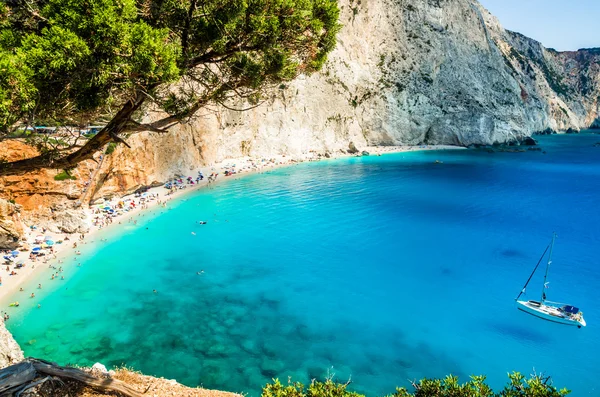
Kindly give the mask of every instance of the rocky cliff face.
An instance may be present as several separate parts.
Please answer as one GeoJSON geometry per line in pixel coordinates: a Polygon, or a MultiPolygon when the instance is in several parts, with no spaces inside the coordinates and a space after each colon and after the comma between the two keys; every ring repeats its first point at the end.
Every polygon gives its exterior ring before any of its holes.
{"type": "MultiPolygon", "coordinates": [[[[0,178],[0,249],[7,248],[16,248],[23,234],[23,226],[36,225],[39,229],[46,228],[53,232],[83,232],[89,229],[87,220],[79,205],[78,201],[85,189],[85,185],[94,169],[96,164],[92,161],[87,161],[71,172],[74,179],[58,180],[54,178],[61,170],[42,170],[24,175],[12,176],[0,178]]],[[[34,149],[18,141],[6,141],[0,143],[0,151],[10,161],[32,156],[37,153],[34,149]]]]}
{"type": "MultiPolygon", "coordinates": [[[[311,150],[322,152],[346,150],[351,141],[356,145],[433,144],[492,144],[521,139],[534,133],[550,129],[556,131],[576,130],[599,124],[600,64],[599,49],[564,53],[546,49],[540,43],[516,33],[504,30],[498,21],[475,0],[341,0],[343,30],[339,34],[338,45],[321,73],[301,78],[275,92],[267,103],[256,109],[242,113],[220,108],[210,109],[190,124],[176,129],[170,135],[142,134],[130,138],[134,150],[118,150],[103,171],[103,184],[98,194],[114,192],[137,185],[163,180],[174,173],[186,174],[191,166],[244,155],[261,156],[284,154],[291,156],[311,150]]],[[[244,107],[242,102],[231,106],[244,107]]]]}
{"type": "MultiPolygon", "coordinates": [[[[265,157],[275,154],[293,156],[312,150],[322,153],[348,149],[350,142],[358,146],[408,144],[452,144],[456,145],[491,144],[523,139],[535,132],[577,130],[594,125],[599,125],[600,67],[600,49],[561,53],[547,49],[536,41],[503,29],[498,20],[474,0],[340,0],[342,29],[339,35],[338,44],[322,72],[308,77],[304,76],[274,91],[265,104],[251,111],[239,112],[219,107],[207,109],[189,124],[177,127],[170,134],[142,133],[127,138],[132,149],[119,147],[103,164],[96,178],[91,196],[98,197],[134,190],[140,186],[162,181],[176,174],[188,174],[191,168],[232,157],[248,156],[265,157]]],[[[229,103],[233,107],[243,108],[245,103],[229,103]]]]}
{"type": "Polygon", "coordinates": [[[22,361],[24,357],[23,353],[19,346],[10,333],[6,328],[4,322],[0,319],[0,369],[22,361]]]}
{"type": "Polygon", "coordinates": [[[20,207],[12,203],[2,199],[0,199],[0,249],[9,249],[13,250],[18,248],[20,236],[22,235],[23,231],[22,225],[19,218],[20,207]]]}

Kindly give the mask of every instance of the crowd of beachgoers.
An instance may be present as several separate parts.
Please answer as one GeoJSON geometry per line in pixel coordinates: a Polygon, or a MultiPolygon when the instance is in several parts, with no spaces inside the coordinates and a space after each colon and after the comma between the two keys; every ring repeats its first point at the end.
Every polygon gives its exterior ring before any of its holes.
{"type": "MultiPolygon", "coordinates": [[[[126,196],[99,200],[89,207],[90,230],[86,233],[71,234],[55,233],[35,225],[27,225],[26,236],[18,249],[0,252],[3,264],[0,268],[0,303],[7,297],[12,297],[9,307],[20,307],[19,298],[35,299],[36,291],[25,291],[21,286],[35,272],[47,271],[47,281],[64,280],[66,275],[64,261],[68,255],[81,255],[80,245],[93,242],[94,231],[116,224],[126,223],[138,225],[134,215],[140,216],[140,212],[151,207],[160,206],[167,208],[168,202],[180,194],[195,188],[212,185],[218,180],[241,174],[264,171],[275,167],[308,161],[318,161],[323,157],[311,152],[302,157],[293,157],[279,156],[267,159],[248,158],[229,160],[200,169],[187,176],[177,176],[158,187],[137,189],[135,193],[126,196]]],[[[415,147],[411,146],[399,147],[371,148],[371,153],[377,155],[383,153],[422,150],[440,149],[440,147],[415,147]]],[[[0,318],[9,319],[9,313],[4,309],[0,314],[0,318]]],[[[41,282],[34,288],[38,290],[44,287],[41,282]]],[[[76,260],[77,266],[81,266],[80,262],[76,260]]],[[[357,155],[367,155],[362,152],[357,155]]]]}
{"type": "MultiPolygon", "coordinates": [[[[18,307],[23,303],[22,299],[35,299],[37,290],[43,288],[43,283],[38,284],[33,291],[25,291],[21,286],[33,273],[44,272],[43,279],[47,273],[48,281],[65,280],[65,258],[71,255],[77,257],[83,244],[92,243],[94,232],[113,224],[137,224],[136,216],[140,216],[142,211],[157,206],[167,207],[167,202],[180,194],[195,188],[212,185],[220,178],[266,169],[295,162],[296,160],[281,158],[255,160],[251,159],[228,161],[198,170],[192,175],[175,177],[158,187],[137,189],[133,194],[122,197],[98,200],[88,208],[90,228],[87,233],[70,234],[53,232],[37,225],[26,225],[25,236],[18,249],[0,251],[2,257],[0,271],[0,300],[8,296],[12,298],[5,306],[18,307]]],[[[10,315],[4,306],[0,313],[0,318],[8,320],[10,315]]],[[[76,260],[77,265],[81,266],[80,262],[76,260]]]]}

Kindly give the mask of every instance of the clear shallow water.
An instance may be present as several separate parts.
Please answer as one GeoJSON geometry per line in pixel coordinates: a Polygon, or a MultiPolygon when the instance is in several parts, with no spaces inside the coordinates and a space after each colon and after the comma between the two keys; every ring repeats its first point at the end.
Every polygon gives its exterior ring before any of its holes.
{"type": "MultiPolygon", "coordinates": [[[[65,264],[67,280],[44,281],[44,290],[26,287],[19,309],[10,308],[11,319],[8,325],[27,355],[44,357],[63,364],[125,364],[147,373],[176,379],[183,383],[259,395],[261,386],[272,377],[304,381],[325,376],[329,370],[341,381],[352,375],[353,389],[375,395],[392,392],[395,386],[408,386],[411,379],[456,374],[464,380],[470,374],[486,374],[493,387],[504,385],[507,371],[542,372],[552,375],[557,385],[570,387],[576,395],[597,395],[597,370],[600,366],[600,315],[593,305],[599,300],[600,216],[600,148],[591,145],[600,140],[598,135],[540,137],[546,153],[489,153],[482,151],[423,152],[348,159],[300,165],[238,179],[190,195],[172,204],[173,209],[139,217],[138,226],[128,225],[106,243],[87,244],[81,257],[69,259],[65,264]],[[548,298],[574,303],[584,310],[589,327],[580,330],[543,321],[516,310],[513,301],[554,232],[558,233],[548,298]],[[196,225],[196,220],[209,220],[207,225],[196,225]],[[34,290],[38,298],[27,298],[34,290]]],[[[534,278],[527,297],[535,300],[541,292],[541,278],[534,278]]]]}

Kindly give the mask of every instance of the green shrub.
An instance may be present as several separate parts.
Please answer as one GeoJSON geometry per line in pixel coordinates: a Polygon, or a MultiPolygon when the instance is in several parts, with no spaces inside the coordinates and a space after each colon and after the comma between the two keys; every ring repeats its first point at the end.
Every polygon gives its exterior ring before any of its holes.
{"type": "Polygon", "coordinates": [[[76,177],[71,175],[69,171],[65,170],[63,170],[58,174],[54,176],[54,179],[58,181],[69,180],[74,180],[78,179],[76,177]]]}
{"type": "Polygon", "coordinates": [[[114,142],[110,142],[107,146],[106,150],[105,151],[105,155],[109,155],[113,153],[116,148],[116,143],[114,142]]]}
{"type": "MultiPolygon", "coordinates": [[[[508,375],[510,381],[502,390],[496,393],[485,383],[485,376],[472,376],[469,382],[460,385],[457,377],[450,375],[443,379],[423,379],[413,384],[414,392],[410,392],[405,388],[397,388],[395,392],[386,397],[563,397],[571,392],[566,389],[559,390],[553,386],[549,377],[534,375],[528,378],[517,372],[508,375]]],[[[301,382],[290,382],[286,385],[282,385],[278,379],[274,379],[272,383],[267,384],[263,389],[261,397],[365,397],[363,395],[347,390],[348,384],[337,383],[329,379],[323,382],[313,380],[307,389],[301,382]]]]}

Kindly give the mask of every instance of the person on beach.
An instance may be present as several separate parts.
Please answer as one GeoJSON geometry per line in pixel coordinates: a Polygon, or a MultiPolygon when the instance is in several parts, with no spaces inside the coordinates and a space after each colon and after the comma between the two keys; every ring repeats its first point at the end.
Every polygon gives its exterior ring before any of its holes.
{"type": "Polygon", "coordinates": [[[35,298],[35,294],[33,293],[32,292],[30,297],[32,298],[35,298]]]}

